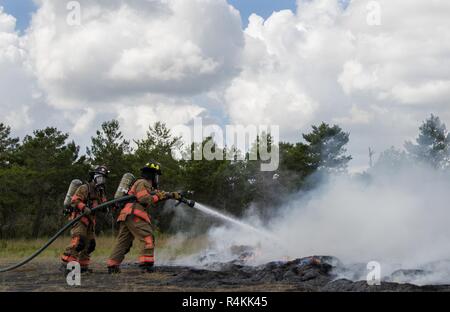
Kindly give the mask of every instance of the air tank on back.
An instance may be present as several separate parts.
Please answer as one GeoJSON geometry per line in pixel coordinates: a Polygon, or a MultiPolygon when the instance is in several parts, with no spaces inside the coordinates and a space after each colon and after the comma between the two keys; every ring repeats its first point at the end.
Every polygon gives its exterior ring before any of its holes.
{"type": "Polygon", "coordinates": [[[114,199],[117,199],[122,197],[128,194],[129,189],[131,188],[136,179],[134,175],[130,173],[125,173],[127,174],[124,174],[120,182],[116,192],[114,196],[114,199]]]}
{"type": "Polygon", "coordinates": [[[64,207],[69,207],[71,204],[72,198],[75,193],[77,190],[83,183],[81,180],[77,179],[73,180],[72,180],[69,186],[64,202],[64,207]]]}

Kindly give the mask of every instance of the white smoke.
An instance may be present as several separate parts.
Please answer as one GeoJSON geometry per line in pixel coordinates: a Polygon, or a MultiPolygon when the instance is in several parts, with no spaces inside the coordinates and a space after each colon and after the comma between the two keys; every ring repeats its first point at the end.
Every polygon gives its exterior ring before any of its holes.
{"type": "MultiPolygon", "coordinates": [[[[449,225],[450,215],[450,175],[446,172],[440,171],[417,165],[409,165],[401,168],[372,170],[369,174],[354,176],[345,175],[329,177],[318,188],[306,194],[296,194],[279,211],[278,216],[273,218],[265,229],[274,235],[272,239],[246,229],[228,224],[213,228],[209,232],[210,248],[204,252],[203,262],[228,261],[237,256],[232,252],[233,246],[252,246],[256,251],[256,257],[250,259],[250,264],[260,264],[272,261],[292,259],[316,255],[328,255],[337,257],[348,270],[342,271],[340,276],[352,279],[364,279],[367,274],[366,264],[372,260],[380,263],[382,276],[396,282],[410,282],[418,284],[433,284],[450,282],[450,260],[450,229],[449,225]],[[421,270],[419,275],[402,272],[392,273],[398,270],[421,270]]],[[[250,217],[243,221],[256,225],[255,217],[250,217]]]]}

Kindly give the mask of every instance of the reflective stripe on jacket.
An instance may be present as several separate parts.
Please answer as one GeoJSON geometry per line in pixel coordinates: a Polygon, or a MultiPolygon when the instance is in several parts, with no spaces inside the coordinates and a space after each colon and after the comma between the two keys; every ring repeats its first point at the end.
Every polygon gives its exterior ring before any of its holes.
{"type": "MultiPolygon", "coordinates": [[[[106,202],[106,198],[100,198],[99,194],[95,190],[95,186],[93,182],[87,184],[87,183],[80,186],[75,193],[72,198],[72,202],[71,203],[74,208],[76,208],[69,218],[71,220],[75,219],[85,208],[88,204],[89,201],[91,206],[90,208],[94,208],[98,206],[99,202],[102,203],[106,202]]],[[[91,223],[95,224],[95,215],[90,215],[88,216],[82,217],[80,221],[87,226],[91,223]]]]}
{"type": "Polygon", "coordinates": [[[150,217],[145,210],[146,208],[156,204],[159,200],[158,196],[151,194],[153,189],[149,181],[142,179],[138,179],[133,185],[128,193],[129,195],[133,195],[137,197],[137,202],[133,203],[127,203],[124,207],[120,212],[119,216],[117,220],[119,222],[125,221],[128,215],[132,214],[140,218],[149,223],[151,222],[150,217]]]}

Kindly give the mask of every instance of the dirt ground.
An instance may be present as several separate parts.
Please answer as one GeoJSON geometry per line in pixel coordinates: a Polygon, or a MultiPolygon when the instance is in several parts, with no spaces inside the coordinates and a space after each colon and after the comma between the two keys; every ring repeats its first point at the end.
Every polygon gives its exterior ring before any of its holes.
{"type": "MultiPolygon", "coordinates": [[[[332,266],[327,263],[325,258],[315,258],[310,257],[286,262],[274,262],[256,267],[247,266],[237,262],[223,263],[211,267],[200,269],[189,267],[159,266],[153,274],[142,274],[134,263],[124,264],[121,274],[112,275],[108,274],[103,262],[99,262],[92,265],[93,273],[82,274],[81,281],[81,286],[69,286],[64,275],[60,269],[60,265],[57,259],[39,259],[14,271],[4,273],[0,273],[0,292],[43,292],[64,291],[87,292],[85,291],[116,292],[171,292],[200,291],[204,292],[225,291],[229,292],[238,291],[248,292],[271,291],[279,292],[292,291],[361,291],[365,292],[380,291],[450,291],[450,286],[420,286],[384,282],[379,286],[370,286],[364,281],[354,282],[342,279],[337,279],[332,273],[332,266]]],[[[5,267],[8,263],[2,261],[0,267],[5,267]]]]}
{"type": "MultiPolygon", "coordinates": [[[[93,273],[82,274],[81,279],[81,286],[69,286],[66,281],[66,278],[59,268],[59,261],[44,260],[46,261],[37,261],[11,272],[0,273],[0,292],[39,292],[72,291],[78,292],[93,291],[107,292],[111,291],[134,292],[158,292],[162,291],[167,292],[206,291],[281,291],[289,291],[296,290],[295,285],[291,285],[284,283],[278,283],[269,285],[266,283],[259,283],[248,285],[238,285],[230,284],[225,281],[213,286],[203,285],[199,285],[198,281],[189,286],[189,282],[180,283],[180,281],[173,281],[178,277],[193,269],[180,267],[158,267],[154,273],[148,274],[142,274],[136,265],[130,265],[122,269],[122,274],[109,275],[104,265],[96,264],[92,266],[93,273]]],[[[2,267],[7,265],[3,262],[2,267]]]]}

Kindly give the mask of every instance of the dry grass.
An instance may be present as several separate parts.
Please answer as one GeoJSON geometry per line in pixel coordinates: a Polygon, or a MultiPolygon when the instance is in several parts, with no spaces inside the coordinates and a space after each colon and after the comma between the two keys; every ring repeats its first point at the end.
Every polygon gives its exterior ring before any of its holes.
{"type": "MultiPolygon", "coordinates": [[[[159,234],[156,240],[156,247],[158,252],[169,258],[196,253],[206,246],[208,242],[206,237],[184,237],[180,235],[174,236],[168,236],[159,234]]],[[[15,260],[27,257],[37,250],[48,241],[43,237],[42,239],[24,240],[26,239],[4,240],[0,240],[0,260],[3,261],[15,260]]],[[[71,240],[67,235],[58,239],[39,256],[40,259],[49,259],[59,257],[71,240]]],[[[93,256],[100,258],[107,258],[114,246],[115,238],[108,236],[97,237],[97,246],[93,256]]],[[[136,242],[127,257],[137,257],[139,252],[136,242]]]]}

